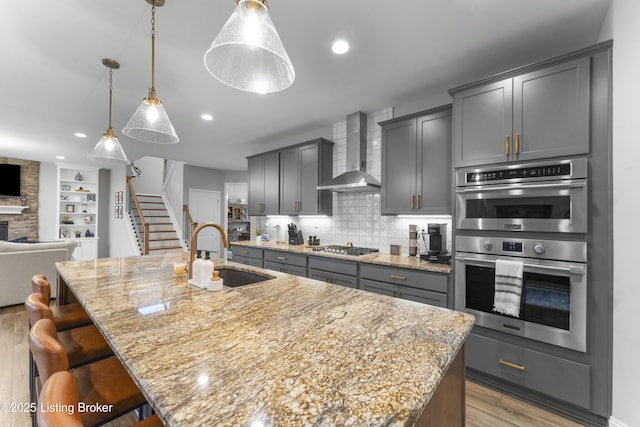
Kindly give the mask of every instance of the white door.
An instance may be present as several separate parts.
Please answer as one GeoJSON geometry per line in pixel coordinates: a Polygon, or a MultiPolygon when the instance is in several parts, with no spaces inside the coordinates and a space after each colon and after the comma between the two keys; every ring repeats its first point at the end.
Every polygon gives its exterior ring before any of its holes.
{"type": "MultiPolygon", "coordinates": [[[[205,190],[189,189],[189,210],[192,216],[193,220],[199,224],[206,222],[213,222],[220,225],[221,196],[219,191],[211,191],[205,190]]],[[[197,242],[197,250],[211,251],[211,258],[220,258],[224,256],[221,252],[220,233],[212,227],[206,227],[199,232],[197,242]]]]}

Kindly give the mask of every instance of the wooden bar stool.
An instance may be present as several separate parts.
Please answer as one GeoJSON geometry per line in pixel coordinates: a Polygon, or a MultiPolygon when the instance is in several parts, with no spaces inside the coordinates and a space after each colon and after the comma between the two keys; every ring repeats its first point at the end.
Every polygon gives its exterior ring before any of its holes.
{"type": "MultiPolygon", "coordinates": [[[[87,325],[61,331],[58,335],[58,339],[67,354],[69,363],[72,368],[113,355],[111,348],[98,330],[95,325],[87,325]]],[[[44,303],[44,296],[40,293],[33,293],[25,299],[25,307],[28,313],[31,325],[33,325],[39,320],[44,318],[53,320],[54,316],[49,306],[44,303]]],[[[29,376],[30,402],[35,403],[37,398],[36,385],[36,378],[38,375],[37,367],[33,359],[33,355],[29,353],[29,376]]]]}
{"type": "MultiPolygon", "coordinates": [[[[81,413],[82,423],[87,426],[99,425],[114,419],[141,407],[146,403],[145,399],[118,359],[113,356],[93,363],[81,366],[70,371],[78,387],[78,401],[90,405],[113,405],[110,412],[90,412],[86,411],[81,413]]],[[[45,384],[50,377],[57,372],[69,370],[69,364],[66,353],[57,339],[58,334],[54,322],[45,318],[37,321],[32,327],[29,333],[28,344],[37,366],[42,383],[45,384]]]]}
{"type": "Polygon", "coordinates": [[[51,287],[45,275],[41,274],[37,274],[32,277],[32,289],[35,294],[37,292],[42,294],[44,299],[44,303],[49,306],[53,314],[53,319],[56,325],[58,331],[88,325],[92,323],[91,319],[81,305],[77,303],[58,306],[50,306],[51,294],[51,287]]]}

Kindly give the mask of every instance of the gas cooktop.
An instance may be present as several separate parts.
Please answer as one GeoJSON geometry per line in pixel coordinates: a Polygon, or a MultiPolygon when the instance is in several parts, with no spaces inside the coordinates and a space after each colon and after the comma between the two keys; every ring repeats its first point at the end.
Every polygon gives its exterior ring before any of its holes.
{"type": "Polygon", "coordinates": [[[329,246],[324,246],[313,248],[313,251],[322,252],[332,253],[344,255],[349,255],[358,256],[365,255],[378,252],[378,249],[370,248],[349,246],[335,245],[327,245],[329,246]]]}

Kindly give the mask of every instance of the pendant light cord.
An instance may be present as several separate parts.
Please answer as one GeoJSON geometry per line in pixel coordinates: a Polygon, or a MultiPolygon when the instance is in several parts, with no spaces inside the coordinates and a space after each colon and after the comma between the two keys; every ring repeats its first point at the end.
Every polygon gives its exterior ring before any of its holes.
{"type": "Polygon", "coordinates": [[[155,0],[152,3],[151,35],[152,45],[152,82],[151,89],[155,96],[155,9],[156,11],[155,4],[155,0]]]}
{"type": "Polygon", "coordinates": [[[112,80],[112,76],[113,70],[111,67],[109,70],[109,129],[112,129],[112,80]]]}

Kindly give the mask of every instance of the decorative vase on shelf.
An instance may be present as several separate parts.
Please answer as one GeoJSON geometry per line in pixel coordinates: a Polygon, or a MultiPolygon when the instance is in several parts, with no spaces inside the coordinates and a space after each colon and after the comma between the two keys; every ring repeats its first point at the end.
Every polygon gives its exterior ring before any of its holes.
{"type": "Polygon", "coordinates": [[[75,177],[75,180],[78,181],[83,181],[83,176],[79,173],[81,172],[78,172],[75,177]]]}

